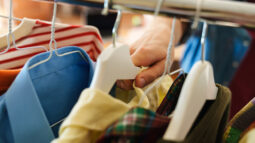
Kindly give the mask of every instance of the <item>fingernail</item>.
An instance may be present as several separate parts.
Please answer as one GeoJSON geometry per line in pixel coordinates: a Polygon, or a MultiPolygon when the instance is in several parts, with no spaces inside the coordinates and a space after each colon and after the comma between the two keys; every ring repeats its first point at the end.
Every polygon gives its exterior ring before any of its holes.
{"type": "Polygon", "coordinates": [[[145,83],[145,79],[143,78],[142,78],[138,79],[137,83],[138,81],[137,86],[140,87],[144,87],[146,82],[145,83]]]}

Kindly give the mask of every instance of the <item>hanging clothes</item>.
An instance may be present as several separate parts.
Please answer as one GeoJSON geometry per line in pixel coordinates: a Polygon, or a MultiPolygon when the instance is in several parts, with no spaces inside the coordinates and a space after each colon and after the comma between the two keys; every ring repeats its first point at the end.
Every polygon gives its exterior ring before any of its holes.
{"type": "MultiPolygon", "coordinates": [[[[97,141],[98,143],[103,142],[104,142],[113,141],[112,138],[119,135],[123,135],[124,137],[133,136],[137,135],[142,134],[148,130],[150,128],[157,130],[148,136],[148,140],[155,139],[158,135],[163,134],[161,130],[165,131],[170,119],[166,116],[170,114],[172,110],[170,108],[174,109],[176,104],[170,104],[175,102],[175,100],[178,100],[179,95],[181,91],[181,88],[185,80],[186,74],[183,74],[177,77],[177,78],[172,85],[167,93],[167,94],[157,110],[157,113],[162,113],[160,114],[156,114],[155,112],[140,107],[134,108],[129,111],[123,116],[118,120],[119,122],[113,125],[105,131],[97,141]],[[134,126],[138,125],[138,127],[140,122],[142,125],[142,127],[140,127],[141,131],[137,128],[133,128],[132,129],[132,124],[136,124],[134,126]],[[127,123],[131,124],[131,126],[128,125],[123,123],[127,123]],[[127,127],[131,127],[127,130],[126,126],[127,127]],[[119,128],[117,129],[115,131],[115,128],[119,128]]],[[[133,140],[130,142],[137,142],[141,141],[142,143],[142,140],[134,140],[130,139],[133,140]]],[[[124,140],[120,140],[124,142],[126,141],[124,140]]]]}
{"type": "Polygon", "coordinates": [[[50,53],[48,52],[37,55],[28,61],[8,90],[0,99],[0,142],[9,143],[18,143],[31,142],[31,138],[35,142],[49,142],[58,136],[59,124],[55,125],[54,124],[65,118],[69,113],[76,102],[82,90],[90,85],[94,71],[94,65],[85,51],[77,47],[65,47],[58,50],[59,54],[75,51],[79,51],[81,53],[75,53],[59,57],[55,54],[55,50],[50,60],[32,69],[28,67],[48,58],[50,53]],[[54,125],[52,129],[51,125],[54,125]]]}
{"type": "MultiPolygon", "coordinates": [[[[115,122],[105,130],[103,134],[98,141],[98,143],[117,142],[128,142],[132,143],[139,142],[146,142],[151,143],[160,142],[169,142],[160,139],[163,135],[171,120],[168,116],[161,115],[152,111],[142,108],[139,107],[132,109],[115,122]]],[[[191,143],[192,142],[207,142],[215,143],[221,141],[222,134],[226,124],[228,116],[229,106],[231,95],[230,91],[226,88],[222,86],[218,85],[219,90],[216,101],[208,101],[199,116],[188,136],[183,142],[191,143]]]]}
{"type": "Polygon", "coordinates": [[[167,94],[158,108],[156,112],[157,113],[161,115],[167,116],[171,114],[174,110],[177,104],[177,102],[179,98],[179,96],[181,92],[182,87],[187,76],[187,74],[185,73],[180,75],[179,75],[173,83],[169,90],[168,90],[167,94]]]}
{"type": "MultiPolygon", "coordinates": [[[[226,27],[224,26],[209,25],[208,28],[207,36],[205,44],[205,59],[211,63],[213,67],[214,71],[215,82],[223,85],[228,86],[245,55],[249,48],[251,41],[251,37],[245,29],[241,28],[226,27]]],[[[202,30],[202,24],[199,24],[198,30],[195,31],[190,37],[186,43],[186,47],[182,58],[181,65],[185,72],[189,72],[191,68],[197,61],[201,59],[201,42],[200,42],[202,30]]]]}
{"type": "MultiPolygon", "coordinates": [[[[49,49],[49,44],[51,36],[50,37],[51,31],[51,24],[46,23],[39,20],[35,20],[29,19],[24,18],[22,22],[27,23],[32,26],[31,32],[29,34],[18,39],[16,39],[16,44],[18,48],[22,48],[22,50],[18,50],[13,47],[5,54],[0,55],[0,69],[15,69],[23,67],[23,66],[29,58],[45,51],[44,49],[40,48],[35,48],[31,49],[30,47],[43,46],[49,49]],[[28,48],[30,49],[24,49],[28,48]]],[[[101,36],[97,28],[90,26],[67,25],[65,24],[56,24],[55,38],[57,42],[57,48],[68,46],[76,46],[80,47],[86,51],[94,62],[103,49],[101,36]]],[[[23,35],[25,28],[18,31],[17,35],[23,35]]],[[[3,43],[0,43],[0,49],[6,48],[7,45],[3,43]]]]}
{"type": "MultiPolygon", "coordinates": [[[[148,92],[147,95],[146,95],[150,103],[150,107],[149,108],[154,111],[156,111],[160,105],[167,94],[166,94],[173,83],[173,79],[169,76],[167,75],[163,77],[163,78],[160,82],[160,83],[153,87],[153,89],[148,92]],[[158,96],[155,96],[156,95],[158,96]]],[[[148,85],[143,88],[139,88],[134,85],[133,84],[134,90],[124,90],[117,87],[115,88],[113,88],[112,96],[122,100],[123,101],[127,103],[131,101],[137,94],[143,94],[143,92],[149,88],[152,85],[160,80],[160,78],[159,78],[155,80],[150,84],[148,85]]]]}
{"type": "MultiPolygon", "coordinates": [[[[76,143],[93,143],[107,126],[116,120],[131,108],[137,105],[142,95],[137,96],[133,99],[127,104],[99,90],[93,89],[86,89],[81,95],[80,99],[72,110],[68,117],[61,126],[59,133],[60,134],[59,138],[53,141],[52,143],[67,143],[67,142],[71,143],[75,142],[76,143]]],[[[146,97],[141,106],[149,109],[149,102],[146,97]]]]}
{"type": "Polygon", "coordinates": [[[20,69],[16,69],[18,70],[0,70],[0,96],[6,92],[11,85],[14,80],[20,71],[20,69]]]}
{"type": "Polygon", "coordinates": [[[231,106],[231,117],[232,117],[255,96],[255,91],[254,87],[255,75],[254,77],[255,70],[254,66],[255,56],[255,31],[249,31],[251,35],[253,38],[252,43],[248,52],[236,73],[232,81],[231,80],[230,88],[233,94],[233,96],[231,106]]]}
{"type": "Polygon", "coordinates": [[[111,143],[115,142],[132,143],[155,143],[159,137],[161,137],[166,129],[170,120],[167,116],[163,116],[156,113],[150,110],[139,107],[137,107],[132,109],[127,112],[119,119],[115,123],[108,127],[100,138],[97,142],[98,143],[111,143]]]}
{"type": "Polygon", "coordinates": [[[240,143],[253,143],[255,140],[255,122],[253,122],[243,133],[240,138],[241,138],[239,142],[240,143]]]}
{"type": "Polygon", "coordinates": [[[255,98],[252,100],[236,114],[231,120],[228,125],[227,130],[226,130],[224,135],[224,139],[226,143],[238,143],[240,139],[241,138],[243,133],[255,120],[255,98]]]}
{"type": "MultiPolygon", "coordinates": [[[[78,102],[72,110],[72,111],[62,125],[60,130],[60,134],[59,138],[53,141],[52,143],[68,143],[66,142],[74,143],[72,142],[79,143],[93,143],[97,140],[100,135],[106,128],[108,126],[112,123],[118,119],[125,113],[132,108],[138,105],[141,98],[144,93],[144,89],[138,88],[134,86],[134,91],[125,92],[122,90],[115,90],[115,99],[114,97],[99,90],[95,89],[87,89],[83,91],[78,102]],[[129,96],[129,95],[133,94],[131,99],[124,96],[126,95],[129,96]]],[[[167,74],[160,84],[152,89],[144,99],[141,105],[141,107],[155,111],[155,104],[159,104],[151,99],[157,99],[164,94],[164,98],[170,86],[172,80],[167,74]],[[168,89],[164,89],[167,87],[168,89]]]]}

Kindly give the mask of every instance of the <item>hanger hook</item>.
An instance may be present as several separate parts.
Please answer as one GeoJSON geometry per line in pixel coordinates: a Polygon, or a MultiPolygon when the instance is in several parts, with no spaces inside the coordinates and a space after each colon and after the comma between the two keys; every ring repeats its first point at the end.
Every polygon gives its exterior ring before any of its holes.
{"type": "Polygon", "coordinates": [[[155,17],[159,15],[159,12],[164,1],[165,0],[158,0],[158,2],[155,9],[154,14],[155,17]]]}
{"type": "Polygon", "coordinates": [[[201,9],[202,3],[203,0],[196,0],[196,11],[194,19],[194,23],[192,25],[192,29],[196,29],[198,25],[201,13],[201,9]]]}
{"type": "Polygon", "coordinates": [[[207,32],[208,26],[206,21],[203,22],[203,27],[201,39],[201,47],[202,45],[201,57],[202,61],[205,61],[205,43],[207,32]]]}
{"type": "Polygon", "coordinates": [[[120,22],[120,20],[122,16],[122,11],[120,10],[118,10],[117,17],[112,31],[113,45],[115,48],[116,46],[117,33],[120,22]]]}
{"type": "Polygon", "coordinates": [[[13,11],[13,5],[12,7],[13,3],[13,2],[14,1],[10,0],[9,11],[9,15],[8,20],[9,18],[8,24],[8,28],[7,43],[8,45],[6,49],[2,52],[0,52],[0,55],[5,53],[8,52],[8,51],[11,47],[10,40],[10,36],[12,39],[12,41],[14,48],[18,49],[15,42],[15,37],[13,33],[12,32],[12,27],[13,13],[12,15],[13,11]]]}
{"type": "Polygon", "coordinates": [[[170,37],[171,35],[170,40],[168,47],[167,55],[166,59],[167,57],[166,62],[167,63],[166,66],[167,70],[166,73],[170,73],[171,67],[171,63],[172,65],[171,61],[171,57],[170,57],[172,54],[172,50],[174,41],[174,37],[176,22],[176,17],[174,17],[172,21],[171,32],[170,37]]]}
{"type": "MultiPolygon", "coordinates": [[[[36,67],[41,64],[46,62],[50,60],[53,54],[53,51],[52,44],[54,44],[54,49],[57,49],[57,43],[55,39],[55,26],[56,16],[57,6],[57,2],[54,1],[53,5],[54,3],[53,14],[52,18],[51,33],[51,39],[49,43],[50,53],[47,59],[41,61],[29,67],[29,71],[30,70],[36,67]]],[[[56,55],[58,55],[57,52],[57,50],[55,50],[56,55]]]]}
{"type": "Polygon", "coordinates": [[[51,53],[53,49],[57,50],[57,43],[55,39],[55,28],[56,18],[57,6],[57,2],[54,2],[53,14],[52,18],[51,31],[51,39],[49,45],[51,53]],[[52,48],[52,44],[54,44],[54,48],[52,48]]]}
{"type": "Polygon", "coordinates": [[[139,106],[141,105],[146,95],[156,86],[163,80],[165,74],[166,75],[168,73],[170,73],[171,65],[171,58],[170,58],[172,50],[172,47],[174,40],[175,27],[176,23],[176,19],[174,16],[172,23],[171,34],[170,41],[168,47],[166,59],[164,72],[163,73],[161,77],[160,77],[158,81],[155,82],[144,91],[144,93],[140,99],[138,105],[139,106]]]}
{"type": "Polygon", "coordinates": [[[101,14],[104,15],[108,15],[109,9],[109,0],[104,0],[104,7],[101,14]]]}

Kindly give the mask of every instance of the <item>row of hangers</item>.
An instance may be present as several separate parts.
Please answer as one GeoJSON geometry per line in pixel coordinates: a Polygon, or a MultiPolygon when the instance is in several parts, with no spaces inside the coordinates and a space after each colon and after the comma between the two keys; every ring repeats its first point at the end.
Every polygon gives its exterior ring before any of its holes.
{"type": "MultiPolygon", "coordinates": [[[[195,120],[207,100],[212,100],[216,99],[217,92],[217,88],[214,81],[214,77],[212,65],[206,61],[204,56],[205,50],[204,46],[207,28],[207,23],[204,22],[201,40],[202,48],[202,54],[201,61],[197,62],[192,68],[185,81],[172,119],[164,135],[165,140],[181,141],[185,139],[195,120]]],[[[90,88],[95,89],[99,89],[107,93],[109,93],[115,82],[120,79],[134,79],[140,70],[140,68],[135,66],[132,62],[129,50],[129,46],[121,43],[117,43],[117,32],[121,17],[121,10],[118,10],[118,13],[115,24],[113,28],[113,44],[102,52],[97,61],[96,69],[91,83],[90,88]]],[[[57,6],[57,2],[54,2],[54,7],[52,19],[51,32],[51,39],[49,44],[50,50],[49,48],[50,53],[48,58],[41,61],[30,66],[29,69],[32,69],[46,62],[50,62],[51,58],[54,53],[59,57],[62,57],[70,54],[79,53],[87,63],[88,62],[80,51],[73,51],[61,54],[58,53],[57,47],[57,43],[55,39],[55,27],[57,6]]],[[[175,25],[176,20],[174,17],[172,24],[171,38],[168,46],[167,55],[164,72],[160,79],[168,73],[173,74],[182,70],[180,69],[172,73],[170,73],[171,62],[170,57],[173,45],[175,25]]],[[[8,34],[6,35],[8,46],[0,55],[4,54],[9,51],[11,40],[16,49],[20,50],[15,43],[15,31],[12,31],[12,20],[14,19],[12,15],[12,0],[10,0],[9,30],[8,34]]],[[[196,28],[199,20],[201,0],[197,1],[196,17],[194,21],[196,28]]],[[[156,7],[154,15],[157,16],[164,0],[159,0],[156,7]]],[[[105,6],[103,10],[103,14],[107,14],[109,4],[108,0],[105,0],[105,6]]],[[[162,80],[159,81],[150,86],[145,92],[144,96],[155,86],[162,80]]],[[[64,119],[50,126],[52,127],[60,123],[64,119]]],[[[43,47],[31,47],[34,48],[45,48],[43,47]]],[[[144,99],[142,97],[139,103],[144,99]]],[[[45,51],[47,51],[46,47],[45,51]]]]}
{"type": "MultiPolygon", "coordinates": [[[[184,140],[196,119],[203,106],[207,100],[215,100],[217,95],[218,89],[215,84],[214,78],[213,69],[212,65],[207,61],[205,61],[205,41],[207,29],[207,23],[204,21],[201,41],[202,49],[202,54],[201,61],[197,62],[192,68],[182,88],[178,102],[172,119],[165,133],[163,138],[167,140],[180,141],[184,140]]],[[[98,59],[98,66],[95,73],[91,87],[94,88],[100,89],[108,93],[113,85],[117,79],[134,79],[137,74],[139,70],[132,62],[131,57],[128,50],[128,46],[122,45],[115,47],[117,45],[107,48],[98,59]],[[102,84],[106,82],[108,84],[102,84]]],[[[171,65],[170,60],[171,51],[173,42],[175,25],[175,17],[172,23],[171,39],[169,43],[167,55],[167,59],[165,65],[165,69],[162,77],[167,73],[169,73],[171,65]]],[[[193,28],[197,28],[199,20],[201,5],[202,0],[198,0],[197,5],[196,16],[194,21],[193,28]]],[[[159,0],[156,7],[154,15],[157,16],[161,6],[164,0],[159,0]]],[[[106,14],[109,6],[108,1],[109,0],[105,0],[104,8],[103,13],[106,14]]],[[[147,92],[160,82],[160,80],[146,90],[145,93],[145,97],[147,92]]],[[[116,22],[119,22],[120,15],[120,11],[118,11],[118,16],[116,22]]],[[[139,103],[144,99],[142,97],[139,103]]]]}

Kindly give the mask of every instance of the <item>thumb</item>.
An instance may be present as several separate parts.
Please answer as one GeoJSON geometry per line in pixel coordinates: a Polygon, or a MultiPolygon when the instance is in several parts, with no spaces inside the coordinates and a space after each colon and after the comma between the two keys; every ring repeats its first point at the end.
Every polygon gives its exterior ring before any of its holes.
{"type": "Polygon", "coordinates": [[[149,84],[162,75],[164,71],[165,63],[165,59],[163,59],[147,69],[146,69],[137,75],[136,80],[136,86],[140,88],[142,88],[147,85],[149,84]]]}

